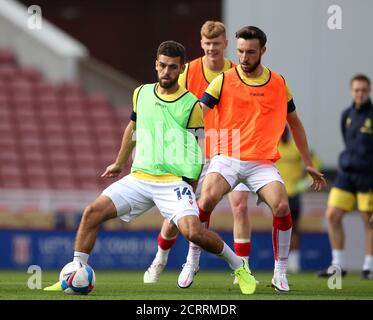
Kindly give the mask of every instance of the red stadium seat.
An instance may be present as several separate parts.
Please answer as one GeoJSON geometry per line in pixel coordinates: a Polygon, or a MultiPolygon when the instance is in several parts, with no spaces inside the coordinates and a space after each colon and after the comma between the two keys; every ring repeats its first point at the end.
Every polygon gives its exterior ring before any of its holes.
{"type": "Polygon", "coordinates": [[[67,148],[60,148],[56,149],[54,146],[46,147],[47,158],[50,165],[54,164],[55,165],[60,165],[65,166],[70,164],[71,160],[71,154],[67,148]]]}
{"type": "Polygon", "coordinates": [[[9,65],[1,65],[0,63],[0,81],[10,81],[16,77],[17,75],[17,68],[13,66],[9,65]]]}
{"type": "Polygon", "coordinates": [[[23,172],[18,164],[12,163],[10,163],[6,165],[2,165],[0,168],[0,185],[4,188],[24,188],[25,186],[24,176],[23,172]]]}
{"type": "Polygon", "coordinates": [[[5,65],[16,66],[16,56],[13,50],[6,48],[1,48],[0,51],[0,65],[5,65]]]}
{"type": "Polygon", "coordinates": [[[60,190],[76,190],[80,189],[79,181],[76,179],[72,177],[71,177],[62,176],[57,178],[55,177],[54,177],[52,185],[52,189],[53,188],[60,190]]]}
{"type": "Polygon", "coordinates": [[[15,146],[7,149],[6,152],[0,152],[0,167],[2,163],[3,164],[11,162],[19,162],[20,160],[20,156],[18,151],[16,147],[15,146]]]}
{"type": "Polygon", "coordinates": [[[22,157],[22,163],[27,167],[31,167],[43,165],[44,167],[46,164],[46,155],[43,148],[39,147],[35,147],[33,148],[23,148],[21,153],[22,157]]]}
{"type": "Polygon", "coordinates": [[[35,83],[35,94],[42,96],[44,96],[57,95],[58,91],[56,85],[50,81],[44,80],[35,83]]]}
{"type": "Polygon", "coordinates": [[[33,67],[18,67],[14,55],[11,51],[6,52],[0,49],[0,150],[7,150],[0,153],[0,187],[43,189],[51,188],[64,190],[71,189],[99,190],[114,181],[107,179],[101,179],[100,176],[107,166],[114,161],[120,146],[124,127],[128,121],[121,118],[129,117],[131,107],[120,113],[115,111],[109,99],[104,95],[97,93],[89,95],[85,94],[79,81],[71,80],[56,84],[43,78],[42,74],[33,67]],[[4,172],[5,167],[10,169],[4,172]]]}
{"type": "Polygon", "coordinates": [[[18,73],[19,77],[25,80],[31,81],[32,83],[36,83],[42,80],[42,75],[40,71],[33,67],[22,67],[22,68],[18,70],[18,73]]]}
{"type": "Polygon", "coordinates": [[[70,80],[68,81],[64,81],[60,84],[59,88],[59,92],[62,94],[69,95],[79,95],[83,94],[83,91],[81,85],[79,81],[70,80]]]}
{"type": "Polygon", "coordinates": [[[16,97],[19,95],[32,95],[33,93],[34,87],[32,82],[30,81],[19,79],[15,78],[13,81],[9,83],[9,88],[12,95],[16,97]]]}

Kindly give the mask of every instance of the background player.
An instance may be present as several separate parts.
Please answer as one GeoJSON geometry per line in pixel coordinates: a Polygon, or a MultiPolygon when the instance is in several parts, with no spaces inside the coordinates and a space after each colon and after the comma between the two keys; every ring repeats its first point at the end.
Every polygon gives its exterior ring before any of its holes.
{"type": "MultiPolygon", "coordinates": [[[[342,275],[346,275],[344,244],[345,237],[342,221],[346,213],[353,210],[357,199],[357,207],[360,212],[363,219],[365,230],[365,241],[366,245],[365,258],[362,270],[362,279],[373,279],[373,230],[369,225],[369,219],[372,219],[373,207],[373,107],[370,97],[371,86],[370,79],[364,75],[357,75],[351,79],[351,93],[353,100],[353,104],[342,113],[341,122],[341,127],[345,150],[339,155],[339,169],[335,183],[329,194],[326,216],[328,220],[328,226],[329,238],[332,249],[332,260],[331,264],[338,266],[342,269],[342,275]]],[[[317,274],[321,277],[329,277],[330,275],[327,270],[323,270],[317,274]]]]}

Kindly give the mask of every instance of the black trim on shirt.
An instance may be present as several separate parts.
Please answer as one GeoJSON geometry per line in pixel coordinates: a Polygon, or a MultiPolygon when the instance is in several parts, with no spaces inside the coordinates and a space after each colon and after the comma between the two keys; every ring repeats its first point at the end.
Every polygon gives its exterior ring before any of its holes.
{"type": "Polygon", "coordinates": [[[139,95],[141,90],[144,86],[145,85],[141,85],[138,91],[135,102],[136,106],[136,110],[137,110],[137,106],[139,95]]]}
{"type": "Polygon", "coordinates": [[[197,103],[199,103],[198,99],[194,104],[190,112],[187,123],[186,126],[187,124],[186,128],[189,129],[191,128],[189,127],[188,126],[189,122],[191,118],[192,114],[197,103]]]}
{"type": "Polygon", "coordinates": [[[206,75],[205,74],[203,62],[203,57],[199,58],[201,59],[201,62],[202,74],[205,80],[208,84],[210,83],[207,79],[206,75]]]}
{"type": "Polygon", "coordinates": [[[188,91],[188,77],[190,66],[190,62],[189,62],[186,67],[186,76],[185,87],[188,91]]]}
{"type": "Polygon", "coordinates": [[[296,110],[296,107],[292,98],[289,102],[288,100],[287,107],[287,112],[288,114],[296,110]]]}
{"type": "Polygon", "coordinates": [[[136,112],[132,111],[131,116],[130,114],[130,119],[135,122],[136,122],[137,118],[137,116],[136,112]]]}
{"type": "Polygon", "coordinates": [[[208,93],[206,92],[205,92],[200,100],[200,102],[204,104],[211,109],[213,109],[216,104],[217,104],[219,100],[214,97],[208,93]]]}
{"type": "Polygon", "coordinates": [[[173,103],[177,101],[183,97],[191,91],[186,90],[186,92],[176,99],[171,101],[164,100],[158,96],[157,91],[156,93],[156,88],[159,83],[156,83],[154,86],[154,87],[153,91],[156,97],[160,100],[166,103],[173,103]]]}
{"type": "Polygon", "coordinates": [[[252,87],[260,87],[264,86],[270,82],[271,78],[271,74],[272,74],[270,69],[267,68],[269,72],[269,77],[267,81],[263,84],[259,85],[250,85],[245,82],[241,77],[238,71],[238,66],[236,66],[235,69],[236,72],[238,77],[241,81],[243,83],[247,86],[252,87]]]}

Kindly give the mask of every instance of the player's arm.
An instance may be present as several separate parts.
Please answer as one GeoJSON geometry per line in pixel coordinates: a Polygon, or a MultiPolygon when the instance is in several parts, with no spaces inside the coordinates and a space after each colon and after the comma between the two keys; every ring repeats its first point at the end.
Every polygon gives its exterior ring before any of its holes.
{"type": "MultiPolygon", "coordinates": [[[[200,146],[201,150],[204,150],[203,145],[204,129],[204,125],[202,108],[199,102],[197,102],[193,107],[193,108],[189,117],[188,123],[187,126],[188,131],[192,133],[195,137],[197,141],[197,142],[200,146]]],[[[198,184],[199,176],[196,181],[190,182],[190,184],[193,188],[193,192],[195,192],[198,184]]],[[[201,162],[201,170],[203,165],[201,162]]]]}
{"type": "Polygon", "coordinates": [[[133,110],[130,119],[131,119],[124,132],[122,139],[121,146],[116,159],[114,163],[108,166],[105,171],[101,176],[104,177],[114,178],[118,176],[121,172],[125,163],[126,163],[136,144],[133,138],[134,133],[136,128],[137,108],[137,104],[138,96],[142,86],[136,88],[133,95],[133,110]]]}
{"type": "Polygon", "coordinates": [[[125,130],[122,139],[121,146],[116,159],[114,163],[108,166],[105,171],[102,175],[102,177],[114,178],[118,176],[121,172],[125,163],[126,163],[134,148],[136,143],[133,138],[134,133],[136,128],[136,123],[131,119],[125,130]]]}
{"type": "Polygon", "coordinates": [[[287,120],[294,139],[294,141],[305,165],[307,171],[311,176],[313,180],[312,186],[314,190],[319,191],[326,186],[326,181],[324,178],[322,173],[315,169],[313,164],[312,159],[305,132],[303,125],[297,114],[295,110],[287,114],[287,120]]]}
{"type": "Polygon", "coordinates": [[[200,100],[200,103],[203,109],[203,110],[204,115],[207,111],[207,110],[212,109],[218,104],[220,97],[224,78],[224,74],[222,74],[218,76],[210,83],[205,92],[200,100]]]}
{"type": "Polygon", "coordinates": [[[348,110],[346,110],[342,113],[340,125],[342,134],[343,141],[345,144],[346,146],[346,124],[348,116],[348,110]]]}

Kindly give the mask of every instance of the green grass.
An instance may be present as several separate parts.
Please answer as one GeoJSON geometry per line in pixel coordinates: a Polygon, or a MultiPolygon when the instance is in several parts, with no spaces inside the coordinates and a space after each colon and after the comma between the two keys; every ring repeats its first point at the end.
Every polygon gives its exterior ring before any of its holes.
{"type": "MultiPolygon", "coordinates": [[[[260,282],[254,295],[247,296],[240,293],[238,286],[233,285],[229,272],[199,272],[192,286],[188,289],[179,289],[176,284],[178,272],[164,272],[157,284],[146,285],[142,283],[143,272],[110,272],[96,271],[96,286],[89,296],[72,296],[59,292],[45,292],[41,290],[30,290],[27,286],[27,281],[30,275],[25,272],[0,271],[0,300],[20,300],[24,299],[33,300],[64,300],[68,299],[77,300],[132,299],[141,300],[215,300],[245,299],[254,300],[316,300],[345,299],[368,299],[373,300],[373,281],[361,280],[359,274],[350,273],[343,280],[341,290],[329,290],[326,279],[319,279],[312,273],[303,273],[289,276],[289,281],[292,291],[288,293],[277,293],[270,287],[271,273],[267,272],[258,272],[254,275],[260,282]]],[[[58,272],[44,272],[42,278],[43,287],[54,283],[58,277],[58,272]]]]}

